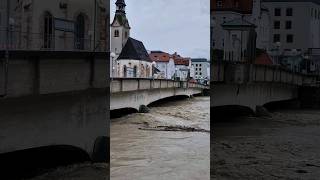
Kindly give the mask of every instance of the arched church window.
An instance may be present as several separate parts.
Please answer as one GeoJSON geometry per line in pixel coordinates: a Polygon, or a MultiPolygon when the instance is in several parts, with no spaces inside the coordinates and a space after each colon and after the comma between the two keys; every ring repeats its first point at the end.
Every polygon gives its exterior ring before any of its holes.
{"type": "Polygon", "coordinates": [[[76,20],[75,35],[75,48],[80,50],[84,50],[85,38],[85,18],[83,14],[79,14],[81,15],[78,15],[76,20]]]}
{"type": "Polygon", "coordinates": [[[114,37],[119,37],[119,30],[115,30],[114,35],[114,37]]]}
{"type": "Polygon", "coordinates": [[[44,20],[43,35],[43,48],[53,48],[54,39],[53,38],[54,34],[53,36],[53,17],[51,13],[47,12],[46,12],[44,16],[44,20]]]}
{"type": "Polygon", "coordinates": [[[124,65],[123,70],[123,77],[127,77],[127,67],[128,66],[124,65]]]}
{"type": "Polygon", "coordinates": [[[137,75],[137,66],[134,66],[133,71],[133,77],[135,77],[136,79],[137,75]]]}

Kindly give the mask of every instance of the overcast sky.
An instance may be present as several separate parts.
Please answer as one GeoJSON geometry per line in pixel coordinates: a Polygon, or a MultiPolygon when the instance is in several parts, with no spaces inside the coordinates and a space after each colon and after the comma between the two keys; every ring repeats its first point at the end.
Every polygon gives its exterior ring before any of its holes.
{"type": "MultiPolygon", "coordinates": [[[[161,50],[172,54],[172,53],[177,52],[184,57],[201,58],[205,58],[209,59],[210,53],[209,49],[210,43],[210,7],[209,0],[125,0],[127,5],[126,10],[127,15],[131,28],[131,37],[143,42],[147,50],[161,50]]],[[[111,0],[111,21],[113,20],[115,9],[115,4],[116,0],[111,0]]]]}

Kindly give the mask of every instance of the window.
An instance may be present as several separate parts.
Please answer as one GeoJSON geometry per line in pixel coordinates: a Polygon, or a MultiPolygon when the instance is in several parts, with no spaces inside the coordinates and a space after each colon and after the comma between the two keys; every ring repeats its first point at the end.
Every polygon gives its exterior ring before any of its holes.
{"type": "Polygon", "coordinates": [[[287,43],[293,43],[293,35],[292,34],[288,34],[287,37],[287,43]]]}
{"type": "Polygon", "coordinates": [[[114,35],[114,37],[119,37],[119,30],[115,30],[114,35]]]}
{"type": "Polygon", "coordinates": [[[217,3],[217,7],[220,8],[222,7],[222,0],[218,0],[217,3]]]}
{"type": "Polygon", "coordinates": [[[280,21],[274,21],[274,29],[280,29],[280,21]]]}
{"type": "Polygon", "coordinates": [[[44,30],[43,39],[44,41],[43,48],[53,48],[54,39],[53,38],[54,34],[53,36],[53,17],[51,13],[47,12],[46,12],[44,16],[44,30]]]}
{"type": "Polygon", "coordinates": [[[239,1],[236,1],[235,3],[235,7],[238,8],[239,8],[239,1]]]}
{"type": "Polygon", "coordinates": [[[127,77],[127,67],[128,66],[124,65],[123,70],[123,77],[127,77]]]}
{"type": "Polygon", "coordinates": [[[84,50],[84,46],[85,42],[84,43],[85,37],[85,18],[83,14],[82,14],[78,15],[78,16],[76,20],[75,37],[75,48],[80,50],[84,50]]]}
{"type": "Polygon", "coordinates": [[[286,11],[286,16],[293,16],[293,9],[291,8],[287,8],[286,11]]]}
{"type": "Polygon", "coordinates": [[[281,16],[281,8],[275,8],[274,15],[275,16],[281,16]]]}
{"type": "Polygon", "coordinates": [[[286,21],[286,29],[292,29],[292,21],[286,21]]]}
{"type": "Polygon", "coordinates": [[[273,41],[275,43],[280,42],[280,34],[274,34],[273,41]]]}
{"type": "Polygon", "coordinates": [[[125,32],[125,38],[129,37],[128,36],[128,32],[125,32]]]}
{"type": "Polygon", "coordinates": [[[199,68],[199,71],[202,71],[202,68],[199,68]]]}
{"type": "Polygon", "coordinates": [[[199,64],[200,67],[202,67],[202,64],[199,64]]]}
{"type": "Polygon", "coordinates": [[[198,67],[198,64],[196,64],[196,67],[198,67]]]}
{"type": "Polygon", "coordinates": [[[133,71],[133,77],[137,77],[137,66],[134,66],[133,71]]]}

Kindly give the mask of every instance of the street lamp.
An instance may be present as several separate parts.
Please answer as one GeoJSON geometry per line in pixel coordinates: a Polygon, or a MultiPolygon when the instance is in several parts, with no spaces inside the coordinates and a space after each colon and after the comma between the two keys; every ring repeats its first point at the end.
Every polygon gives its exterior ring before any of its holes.
{"type": "Polygon", "coordinates": [[[114,59],[116,56],[116,55],[113,51],[112,53],[111,51],[110,56],[112,60],[112,71],[111,76],[112,80],[114,76],[114,68],[115,70],[114,63],[114,59]]]}

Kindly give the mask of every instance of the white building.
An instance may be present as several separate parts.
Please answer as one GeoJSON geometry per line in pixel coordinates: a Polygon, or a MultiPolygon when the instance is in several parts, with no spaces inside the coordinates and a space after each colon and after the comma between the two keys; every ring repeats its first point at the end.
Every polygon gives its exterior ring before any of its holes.
{"type": "Polygon", "coordinates": [[[182,57],[176,53],[175,52],[172,56],[174,60],[175,64],[175,78],[182,81],[186,81],[192,79],[190,78],[194,78],[194,67],[192,65],[191,58],[188,58],[182,57]]]}
{"type": "Polygon", "coordinates": [[[131,27],[130,27],[128,19],[127,20],[125,9],[126,5],[124,0],[117,0],[115,4],[117,6],[114,18],[111,24],[111,33],[110,31],[111,36],[110,41],[111,39],[111,48],[110,52],[116,53],[115,54],[115,60],[119,56],[128,39],[130,36],[130,31],[131,27]]]}
{"type": "MultiPolygon", "coordinates": [[[[213,12],[211,18],[211,29],[212,35],[211,44],[213,49],[223,50],[225,47],[226,41],[228,41],[225,36],[225,31],[221,25],[228,22],[235,21],[241,19],[256,26],[257,40],[256,44],[257,48],[268,50],[270,46],[269,38],[270,34],[269,28],[270,26],[270,16],[268,10],[261,5],[261,0],[245,0],[241,1],[235,0],[213,0],[212,4],[213,8],[213,12]]],[[[242,37],[233,34],[229,36],[239,39],[242,37]]]]}
{"type": "Polygon", "coordinates": [[[191,59],[192,63],[192,65],[194,68],[195,79],[205,79],[210,80],[210,62],[206,59],[202,58],[198,58],[196,59],[191,59]]]}
{"type": "Polygon", "coordinates": [[[153,70],[153,64],[146,49],[141,41],[136,40],[132,38],[128,38],[127,42],[126,43],[116,61],[117,65],[117,77],[128,78],[152,78],[154,73],[153,70]]]}
{"type": "Polygon", "coordinates": [[[154,61],[156,64],[156,68],[161,72],[157,73],[161,76],[158,76],[165,79],[174,79],[175,71],[175,63],[173,57],[168,53],[160,51],[151,51],[149,55],[152,61],[154,61]]]}
{"type": "Polygon", "coordinates": [[[271,16],[272,25],[271,26],[271,31],[272,35],[270,39],[273,44],[273,49],[280,50],[280,54],[291,54],[287,51],[296,51],[302,54],[307,52],[308,48],[320,48],[320,1],[310,0],[264,0],[263,5],[269,9],[271,16]]]}

